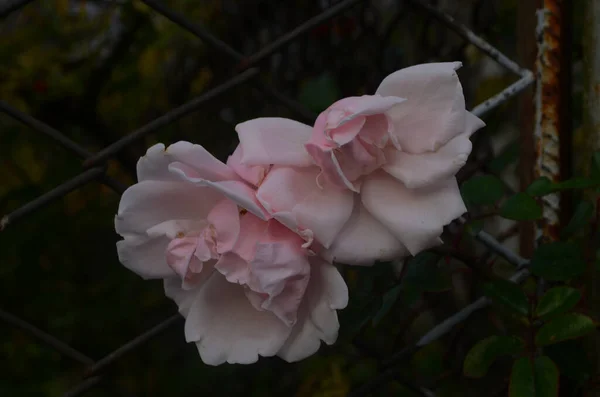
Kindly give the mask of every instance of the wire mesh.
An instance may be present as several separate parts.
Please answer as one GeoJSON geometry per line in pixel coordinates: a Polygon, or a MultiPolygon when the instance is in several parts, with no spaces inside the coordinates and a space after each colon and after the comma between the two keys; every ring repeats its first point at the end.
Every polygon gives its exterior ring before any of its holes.
{"type": "MultiPolygon", "coordinates": [[[[198,109],[220,96],[243,84],[251,84],[272,100],[285,106],[305,121],[314,121],[315,114],[293,99],[280,92],[261,78],[261,62],[275,54],[317,26],[360,4],[365,0],[348,0],[339,2],[275,40],[250,56],[243,55],[215,36],[204,27],[189,20],[183,15],[155,0],[142,0],[147,6],[197,37],[214,50],[229,59],[232,76],[213,89],[157,118],[96,153],[92,153],[61,132],[1,101],[0,111],[38,132],[47,136],[83,160],[83,170],[76,176],[3,217],[0,223],[2,230],[28,214],[43,208],[51,202],[93,181],[103,183],[119,193],[123,192],[127,186],[107,175],[106,161],[138,140],[198,109]]],[[[78,396],[102,383],[105,370],[126,354],[141,346],[181,319],[178,313],[173,315],[99,360],[95,360],[11,313],[0,310],[0,320],[31,335],[41,343],[45,343],[60,353],[80,363],[87,369],[82,382],[67,392],[64,396],[78,396]]],[[[471,110],[478,116],[483,116],[520,93],[534,81],[533,73],[519,65],[471,30],[440,10],[420,0],[407,0],[408,4],[430,15],[518,77],[517,81],[471,110]]],[[[366,395],[396,375],[395,365],[410,356],[418,347],[426,345],[441,337],[475,311],[487,306],[490,302],[485,298],[481,298],[436,326],[413,345],[406,347],[387,361],[379,374],[361,388],[353,392],[352,396],[366,395]]],[[[476,237],[487,249],[501,256],[521,270],[513,277],[514,282],[521,280],[528,271],[522,269],[527,265],[527,261],[505,247],[494,237],[482,231],[476,237]]],[[[0,9],[0,16],[4,17],[30,4],[33,0],[10,1],[0,9]]]]}

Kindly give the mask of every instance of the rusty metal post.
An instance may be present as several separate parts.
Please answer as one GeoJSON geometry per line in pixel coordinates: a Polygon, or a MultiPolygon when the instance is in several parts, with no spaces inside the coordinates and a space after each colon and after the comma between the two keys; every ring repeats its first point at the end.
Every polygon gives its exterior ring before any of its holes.
{"type": "MultiPolygon", "coordinates": [[[[570,33],[571,25],[570,16],[571,0],[543,0],[541,9],[537,11],[537,28],[538,50],[536,63],[535,114],[534,143],[535,152],[534,177],[546,177],[553,181],[558,181],[569,176],[570,172],[571,133],[569,112],[570,90],[570,33]]],[[[543,197],[543,218],[536,226],[536,237],[548,240],[557,240],[560,223],[568,213],[569,199],[567,195],[551,194],[543,197]]]]}

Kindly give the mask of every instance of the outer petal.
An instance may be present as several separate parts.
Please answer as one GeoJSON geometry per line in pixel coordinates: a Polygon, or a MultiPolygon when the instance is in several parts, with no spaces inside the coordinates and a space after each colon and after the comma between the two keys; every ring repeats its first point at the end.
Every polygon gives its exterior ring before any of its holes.
{"type": "Polygon", "coordinates": [[[293,120],[282,118],[258,118],[238,124],[235,128],[238,133],[240,145],[243,149],[242,163],[248,165],[264,165],[277,164],[281,165],[308,166],[313,162],[303,146],[309,139],[312,131],[311,127],[293,120]]]}
{"type": "MultiPolygon", "coordinates": [[[[311,229],[315,237],[324,247],[329,247],[351,215],[353,204],[353,196],[352,192],[325,186],[321,188],[315,183],[319,170],[315,167],[306,168],[274,167],[269,173],[258,190],[256,196],[269,212],[275,216],[279,213],[292,214],[300,229],[311,229]]],[[[289,226],[289,220],[282,220],[283,223],[289,226]]]]}
{"type": "MultiPolygon", "coordinates": [[[[152,238],[137,238],[131,237],[117,242],[117,251],[120,262],[127,268],[131,270],[145,279],[163,278],[177,276],[174,272],[168,265],[165,258],[165,252],[170,240],[164,236],[152,238]]],[[[179,280],[180,285],[182,280],[179,280]]]]}
{"type": "Polygon", "coordinates": [[[227,165],[232,169],[242,178],[247,182],[255,186],[259,186],[262,182],[270,166],[263,165],[249,166],[251,165],[242,164],[243,152],[242,146],[238,145],[232,155],[227,159],[227,165]]]}
{"type": "Polygon", "coordinates": [[[148,149],[146,155],[140,158],[137,165],[138,181],[149,180],[178,180],[168,171],[168,165],[173,162],[180,162],[194,168],[203,178],[214,181],[229,180],[237,180],[239,179],[231,169],[213,156],[201,146],[184,141],[180,141],[171,145],[167,148],[162,144],[157,144],[148,149]]]}
{"type": "Polygon", "coordinates": [[[435,152],[428,152],[420,154],[415,154],[399,152],[393,147],[389,147],[385,154],[388,163],[382,168],[387,172],[403,183],[409,188],[419,188],[453,177],[465,164],[472,148],[469,138],[476,130],[483,127],[486,123],[467,111],[465,121],[465,132],[452,139],[435,152]]]}
{"type": "Polygon", "coordinates": [[[169,165],[169,169],[180,176],[182,180],[188,181],[197,186],[208,186],[219,192],[243,208],[251,212],[258,217],[267,220],[269,217],[256,198],[254,190],[244,182],[234,180],[230,180],[217,182],[205,179],[193,169],[182,163],[175,162],[169,165]]]}
{"type": "Polygon", "coordinates": [[[277,353],[288,337],[291,330],[269,311],[257,311],[250,303],[244,293],[243,287],[227,282],[224,277],[216,272],[202,287],[198,288],[189,310],[185,326],[185,333],[187,342],[196,342],[202,360],[208,365],[217,365],[225,362],[246,364],[256,362],[259,356],[272,356],[277,353]]]}
{"type": "Polygon", "coordinates": [[[348,302],[348,289],[342,277],[334,266],[321,260],[314,256],[311,271],[311,278],[300,311],[298,321],[294,327],[292,333],[285,344],[277,354],[286,361],[292,362],[301,360],[317,352],[322,340],[329,345],[333,344],[337,339],[339,324],[336,310],[345,308],[348,302]]]}
{"type": "Polygon", "coordinates": [[[132,235],[145,235],[147,230],[156,225],[169,220],[186,219],[205,219],[209,212],[223,196],[219,192],[185,183],[180,182],[158,181],[147,180],[129,187],[122,196],[115,220],[115,226],[117,233],[123,236],[132,235]]]}
{"type": "Polygon", "coordinates": [[[384,261],[410,255],[408,251],[398,239],[382,224],[378,221],[367,211],[359,200],[356,200],[355,207],[352,216],[342,230],[329,250],[333,256],[334,261],[345,264],[354,265],[372,265],[376,260],[384,261]]]}
{"type": "Polygon", "coordinates": [[[384,225],[405,245],[412,255],[441,243],[440,237],[444,225],[466,212],[455,177],[420,189],[409,189],[385,173],[381,172],[372,175],[364,181],[361,195],[362,201],[368,211],[380,222],[384,225]]]}
{"type": "Polygon", "coordinates": [[[180,277],[173,277],[165,278],[163,283],[165,295],[171,299],[177,304],[179,312],[181,313],[183,317],[187,317],[191,306],[192,305],[199,290],[199,286],[193,289],[184,290],[182,287],[182,283],[180,277]]]}
{"type": "Polygon", "coordinates": [[[464,98],[461,85],[456,72],[461,65],[460,61],[451,63],[433,63],[418,65],[400,70],[386,77],[377,90],[377,94],[388,96],[399,96],[408,99],[405,103],[393,108],[387,113],[394,125],[394,139],[404,152],[419,153],[436,150],[451,139],[464,132],[466,112],[464,98]]]}

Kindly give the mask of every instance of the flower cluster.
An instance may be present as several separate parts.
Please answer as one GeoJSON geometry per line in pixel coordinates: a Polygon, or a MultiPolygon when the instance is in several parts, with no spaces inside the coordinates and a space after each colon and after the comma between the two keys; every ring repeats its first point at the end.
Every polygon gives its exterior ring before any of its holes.
{"type": "Polygon", "coordinates": [[[236,125],[240,143],[225,165],[199,145],[181,141],[166,148],[161,143],[150,148],[137,164],[138,182],[123,194],[114,225],[123,239],[116,244],[121,263],[143,277],[164,279],[165,294],[176,302],[185,320],[185,340],[195,343],[205,364],[253,363],[261,356],[278,356],[291,363],[316,353],[321,343],[334,344],[339,328],[336,310],[345,308],[348,300],[347,286],[333,263],[361,265],[408,256],[439,244],[442,227],[466,211],[454,175],[465,163],[471,149],[470,135],[485,124],[466,110],[463,93],[456,72],[461,63],[431,63],[402,69],[385,78],[374,95],[341,99],[319,115],[313,127],[286,118],[261,118],[236,125]]]}

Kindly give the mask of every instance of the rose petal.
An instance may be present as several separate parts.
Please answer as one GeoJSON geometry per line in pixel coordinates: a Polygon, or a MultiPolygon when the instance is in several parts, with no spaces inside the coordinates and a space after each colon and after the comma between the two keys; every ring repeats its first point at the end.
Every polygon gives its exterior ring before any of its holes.
{"type": "Polygon", "coordinates": [[[376,261],[385,261],[409,255],[408,251],[393,234],[367,211],[358,199],[351,217],[342,230],[329,250],[333,256],[335,261],[341,263],[351,265],[371,265],[376,261]]]}
{"type": "Polygon", "coordinates": [[[228,282],[219,273],[215,273],[200,288],[194,289],[195,296],[188,313],[185,325],[186,341],[196,343],[200,356],[205,363],[211,365],[218,365],[225,362],[247,364],[256,362],[259,356],[273,356],[281,347],[289,335],[291,330],[273,314],[267,311],[257,311],[250,303],[244,293],[243,287],[228,282]]]}
{"type": "Polygon", "coordinates": [[[243,153],[242,145],[238,145],[233,154],[229,157],[227,161],[227,165],[233,169],[239,176],[249,183],[255,186],[259,186],[264,178],[270,166],[259,165],[255,166],[250,166],[242,163],[243,153]]]}
{"type": "Polygon", "coordinates": [[[256,196],[270,213],[276,216],[278,212],[294,214],[298,229],[311,229],[315,237],[324,247],[329,247],[351,215],[353,204],[353,195],[350,191],[333,188],[326,185],[321,188],[317,187],[316,180],[319,170],[315,167],[306,168],[274,167],[269,173],[258,190],[256,196]]]}
{"type": "Polygon", "coordinates": [[[215,229],[216,233],[216,251],[220,254],[232,250],[238,238],[240,229],[240,215],[238,206],[232,201],[228,199],[224,199],[217,203],[208,215],[207,220],[215,229]]]}
{"type": "Polygon", "coordinates": [[[244,182],[232,180],[215,182],[205,179],[191,168],[182,163],[174,162],[169,165],[169,169],[180,176],[182,180],[185,180],[197,186],[205,186],[210,187],[219,192],[243,208],[249,211],[258,217],[265,220],[270,218],[258,201],[255,196],[255,191],[244,182]]]}
{"type": "Polygon", "coordinates": [[[451,139],[465,131],[465,120],[466,114],[464,98],[461,85],[455,70],[462,66],[460,62],[449,63],[433,63],[418,65],[400,70],[386,77],[379,86],[377,93],[384,96],[399,96],[408,99],[402,104],[395,107],[387,112],[394,126],[393,136],[404,152],[419,153],[436,150],[451,139]]]}
{"type": "Polygon", "coordinates": [[[268,165],[273,164],[298,166],[302,167],[312,165],[312,160],[303,146],[309,139],[312,131],[311,127],[293,120],[282,118],[258,118],[238,124],[235,128],[239,137],[240,145],[243,149],[242,163],[248,165],[268,165]]]}
{"type": "Polygon", "coordinates": [[[164,236],[152,238],[127,238],[117,242],[117,250],[119,261],[127,268],[145,279],[151,279],[171,277],[175,276],[174,272],[168,265],[165,258],[165,253],[170,240],[164,236]]]}
{"type": "Polygon", "coordinates": [[[164,144],[157,144],[148,149],[146,155],[139,159],[137,166],[138,181],[149,180],[178,180],[168,170],[168,165],[173,162],[180,162],[194,168],[203,178],[214,181],[231,180],[237,180],[238,178],[232,170],[213,156],[201,146],[184,141],[180,141],[171,145],[165,149],[164,144]]]}
{"type": "Polygon", "coordinates": [[[186,183],[178,182],[158,181],[146,180],[132,186],[125,191],[121,198],[118,211],[115,220],[115,229],[120,236],[135,235],[146,235],[146,231],[152,227],[168,220],[205,219],[208,213],[223,196],[217,191],[196,186],[186,183]]]}
{"type": "Polygon", "coordinates": [[[301,302],[309,280],[310,266],[306,252],[301,248],[304,240],[276,221],[270,221],[266,238],[257,243],[255,255],[250,263],[251,271],[251,278],[248,285],[253,291],[268,294],[266,298],[260,307],[272,312],[288,326],[295,324],[298,308],[301,302]]]}
{"type": "Polygon", "coordinates": [[[333,344],[337,339],[339,324],[336,310],[345,308],[348,302],[348,289],[342,277],[334,266],[316,257],[312,257],[311,276],[300,310],[297,323],[285,344],[276,355],[289,362],[299,361],[315,353],[319,348],[322,340],[329,345],[333,344]]]}
{"type": "Polygon", "coordinates": [[[408,189],[404,185],[385,173],[377,172],[366,178],[363,184],[361,194],[362,201],[367,210],[396,236],[413,255],[439,244],[443,226],[449,223],[466,212],[455,177],[418,189],[408,189]]]}

